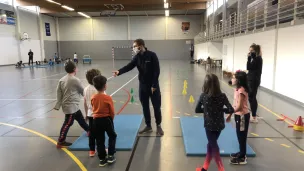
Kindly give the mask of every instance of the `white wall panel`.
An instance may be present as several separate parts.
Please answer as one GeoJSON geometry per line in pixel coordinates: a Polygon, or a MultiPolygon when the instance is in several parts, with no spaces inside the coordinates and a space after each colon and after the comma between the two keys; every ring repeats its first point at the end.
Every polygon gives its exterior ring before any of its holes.
{"type": "Polygon", "coordinates": [[[167,33],[168,39],[193,39],[200,31],[201,16],[199,15],[195,16],[173,16],[168,17],[167,33]],[[182,30],[182,22],[190,22],[190,30],[185,34],[182,30]]]}
{"type": "Polygon", "coordinates": [[[112,17],[106,18],[102,17],[104,18],[93,19],[94,40],[127,40],[128,38],[128,21],[127,17],[112,17]]]}
{"type": "Polygon", "coordinates": [[[145,40],[164,40],[165,38],[165,33],[166,29],[165,24],[165,18],[164,16],[156,17],[144,17],[140,16],[142,17],[130,17],[130,23],[131,39],[133,40],[139,38],[141,38],[145,40]]]}
{"type": "Polygon", "coordinates": [[[60,41],[78,41],[91,40],[91,19],[81,18],[60,18],[59,21],[59,29],[60,41]]]}

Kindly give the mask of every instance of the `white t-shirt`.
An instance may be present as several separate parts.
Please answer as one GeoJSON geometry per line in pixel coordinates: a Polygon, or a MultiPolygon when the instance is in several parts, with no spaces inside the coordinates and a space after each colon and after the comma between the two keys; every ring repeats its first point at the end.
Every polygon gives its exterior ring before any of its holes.
{"type": "MultiPolygon", "coordinates": [[[[86,104],[88,108],[88,115],[86,116],[92,117],[93,112],[92,109],[91,100],[92,96],[98,93],[98,92],[93,85],[88,85],[88,86],[84,88],[84,97],[86,101],[86,104]]],[[[106,92],[105,93],[106,95],[106,92]]]]}
{"type": "Polygon", "coordinates": [[[77,54],[74,54],[74,59],[77,59],[77,54]]]}

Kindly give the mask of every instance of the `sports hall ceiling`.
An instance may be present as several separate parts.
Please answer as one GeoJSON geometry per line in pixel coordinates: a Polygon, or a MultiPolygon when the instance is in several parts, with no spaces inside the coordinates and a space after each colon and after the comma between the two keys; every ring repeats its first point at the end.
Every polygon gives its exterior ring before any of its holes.
{"type": "Polygon", "coordinates": [[[83,12],[92,17],[101,16],[102,11],[112,10],[116,10],[116,16],[124,16],[128,15],[133,16],[147,15],[148,16],[161,15],[165,15],[164,1],[168,2],[168,8],[170,11],[170,15],[193,15],[202,14],[206,8],[206,4],[207,0],[52,0],[56,2],[52,3],[47,0],[17,0],[19,4],[24,5],[30,6],[34,5],[40,7],[41,12],[50,15],[60,17],[73,17],[79,16],[76,12],[83,12]],[[70,7],[74,9],[74,11],[70,11],[60,6],[63,5],[70,7]],[[56,3],[59,3],[62,5],[57,4],[56,3]]]}

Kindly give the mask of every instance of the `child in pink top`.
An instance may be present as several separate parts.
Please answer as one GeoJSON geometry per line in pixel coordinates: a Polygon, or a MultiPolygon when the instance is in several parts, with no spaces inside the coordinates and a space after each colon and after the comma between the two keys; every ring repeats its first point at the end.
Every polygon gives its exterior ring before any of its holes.
{"type": "MultiPolygon", "coordinates": [[[[232,85],[233,85],[237,86],[234,92],[234,101],[233,105],[235,117],[237,135],[240,149],[240,151],[231,155],[231,161],[230,159],[231,164],[235,164],[237,165],[242,164],[246,164],[247,162],[246,152],[247,138],[248,130],[250,119],[250,115],[248,107],[248,90],[247,75],[245,72],[241,71],[237,71],[233,77],[232,80],[232,85]]],[[[227,122],[231,122],[230,121],[232,114],[230,114],[227,119],[227,122]]]]}

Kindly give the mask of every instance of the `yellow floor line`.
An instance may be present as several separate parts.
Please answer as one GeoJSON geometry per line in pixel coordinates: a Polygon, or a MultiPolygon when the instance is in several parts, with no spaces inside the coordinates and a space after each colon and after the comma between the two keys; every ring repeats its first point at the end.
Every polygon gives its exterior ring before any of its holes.
{"type": "Polygon", "coordinates": [[[291,147],[285,144],[281,144],[281,146],[283,146],[287,148],[289,148],[291,147]]]}
{"type": "MultiPolygon", "coordinates": [[[[282,117],[278,114],[274,112],[266,107],[259,103],[258,104],[258,105],[267,111],[279,118],[282,119],[282,117]]],[[[231,88],[234,88],[232,87],[223,81],[221,80],[222,83],[231,88]]],[[[285,120],[283,121],[291,125],[293,125],[293,123],[289,122],[291,121],[285,120]]]]}
{"type": "Polygon", "coordinates": [[[297,152],[304,154],[304,151],[300,150],[297,152]]]}
{"type": "Polygon", "coordinates": [[[120,101],[120,103],[124,103],[124,101],[120,101]]]}
{"type": "Polygon", "coordinates": [[[272,142],[275,141],[269,138],[266,138],[264,139],[272,142]]]}
{"type": "Polygon", "coordinates": [[[252,133],[251,134],[255,136],[260,136],[258,134],[252,133]]]}
{"type": "Polygon", "coordinates": [[[117,101],[113,100],[114,103],[117,103],[115,102],[117,101]]]}
{"type": "Polygon", "coordinates": [[[192,114],[186,113],[185,114],[185,115],[189,115],[188,116],[192,114]]]}
{"type": "Polygon", "coordinates": [[[179,111],[177,111],[175,112],[180,114],[182,112],[179,111]]]}
{"type": "MultiPolygon", "coordinates": [[[[3,125],[12,127],[26,131],[37,135],[41,137],[42,138],[43,138],[56,145],[57,145],[57,142],[51,138],[47,136],[33,130],[22,127],[15,125],[4,123],[0,122],[0,125],[3,125]]],[[[68,156],[74,160],[74,162],[78,165],[81,170],[82,171],[87,171],[86,167],[85,167],[75,155],[67,149],[66,148],[62,148],[62,149],[68,156]]]]}

